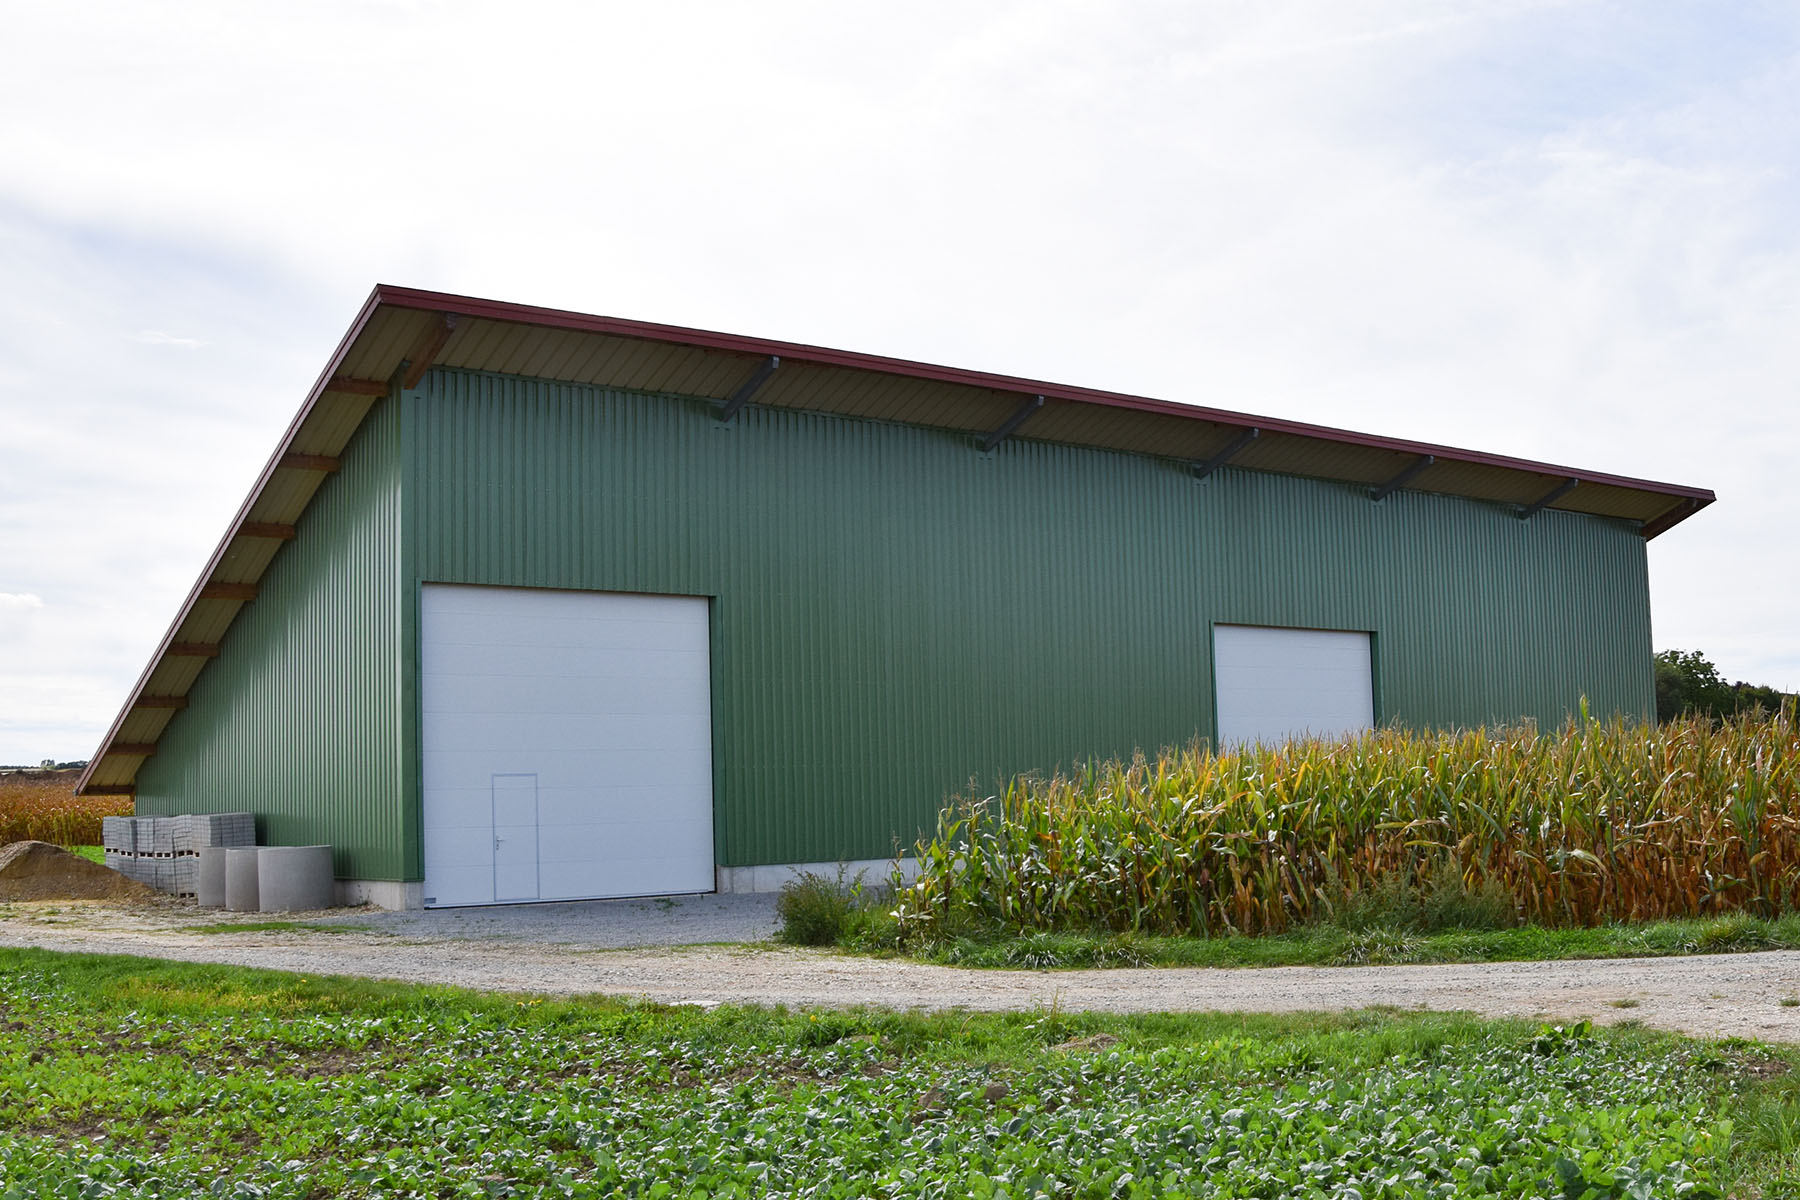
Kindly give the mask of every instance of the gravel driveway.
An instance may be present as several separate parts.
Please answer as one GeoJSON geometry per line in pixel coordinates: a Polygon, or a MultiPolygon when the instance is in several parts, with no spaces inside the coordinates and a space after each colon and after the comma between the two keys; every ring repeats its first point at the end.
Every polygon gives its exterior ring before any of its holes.
{"type": "Polygon", "coordinates": [[[978,970],[752,945],[691,945],[696,941],[740,943],[766,938],[775,929],[771,896],[707,896],[668,901],[629,901],[408,913],[369,911],[300,915],[313,929],[202,933],[193,926],[263,920],[253,915],[233,917],[167,901],[144,906],[68,903],[14,904],[0,908],[0,946],[109,953],[551,994],[603,993],[670,1003],[830,1006],[886,1005],[902,1008],[1135,1012],[1194,1010],[1283,1012],[1357,1009],[1375,1005],[1551,1019],[1638,1020],[1647,1025],[1690,1033],[1800,1042],[1800,1009],[1781,1002],[1800,998],[1800,951],[1602,961],[1375,967],[1232,969],[1159,968],[1066,971],[978,970]]]}

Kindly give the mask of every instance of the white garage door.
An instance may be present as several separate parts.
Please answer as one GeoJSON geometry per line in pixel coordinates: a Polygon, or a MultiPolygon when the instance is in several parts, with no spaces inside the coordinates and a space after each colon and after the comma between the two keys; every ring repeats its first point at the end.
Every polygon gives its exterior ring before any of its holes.
{"type": "Polygon", "coordinates": [[[1270,744],[1301,736],[1336,737],[1368,730],[1373,724],[1371,641],[1369,633],[1247,626],[1219,625],[1214,630],[1215,674],[1220,747],[1260,742],[1270,744]]]}
{"type": "Polygon", "coordinates": [[[708,627],[708,601],[702,598],[427,584],[421,598],[424,898],[428,907],[700,892],[714,889],[708,627]]]}

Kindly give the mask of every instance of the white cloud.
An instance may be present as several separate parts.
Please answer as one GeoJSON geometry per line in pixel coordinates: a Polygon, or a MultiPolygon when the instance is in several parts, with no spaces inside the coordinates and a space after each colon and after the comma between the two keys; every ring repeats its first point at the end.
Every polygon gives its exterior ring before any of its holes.
{"type": "Polygon", "coordinates": [[[160,330],[145,330],[133,335],[131,341],[148,345],[163,345],[189,349],[203,347],[207,344],[204,340],[176,336],[160,330]]]}
{"type": "Polygon", "coordinates": [[[38,595],[31,593],[12,593],[0,592],[0,612],[8,611],[19,612],[43,608],[44,604],[42,600],[38,595]]]}
{"type": "Polygon", "coordinates": [[[883,9],[802,0],[622,6],[520,3],[496,20],[492,6],[338,3],[274,8],[198,0],[175,7],[100,1],[23,7],[0,42],[0,109],[34,114],[0,129],[0,427],[21,447],[0,475],[0,554],[10,586],[56,597],[8,668],[68,680],[53,723],[10,735],[0,688],[0,761],[86,755],[356,307],[377,280],[835,345],[1263,412],[1718,488],[1721,503],[1650,545],[1657,645],[1707,649],[1727,675],[1800,688],[1800,637],[1785,600],[1800,590],[1800,562],[1780,552],[1800,503],[1796,315],[1800,310],[1800,12],[1773,6],[1674,9],[1579,2],[1336,0],[1111,5],[1075,0],[971,6],[939,0],[883,9]]]}

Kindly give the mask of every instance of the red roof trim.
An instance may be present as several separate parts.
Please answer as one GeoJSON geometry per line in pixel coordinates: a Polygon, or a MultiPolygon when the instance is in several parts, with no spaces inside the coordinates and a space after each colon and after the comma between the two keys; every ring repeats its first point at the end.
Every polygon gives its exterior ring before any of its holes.
{"type": "Polygon", "coordinates": [[[139,678],[130,691],[128,699],[100,744],[100,750],[83,771],[74,791],[81,795],[144,691],[151,676],[161,664],[175,640],[177,632],[193,610],[202,590],[222,561],[232,541],[279,466],[282,457],[311,413],[356,339],[381,305],[380,289],[373,290],[308,394],[306,401],[285,431],[246,499],[240,507],[139,678]]]}
{"type": "Polygon", "coordinates": [[[453,313],[460,316],[641,339],[714,350],[888,374],[1079,403],[1085,403],[1331,441],[1407,455],[1430,454],[1444,460],[1530,472],[1658,493],[1709,503],[1716,498],[1711,490],[1582,470],[1571,467],[1226,410],[881,356],[648,322],[643,322],[379,284],[375,296],[394,307],[453,313]]]}

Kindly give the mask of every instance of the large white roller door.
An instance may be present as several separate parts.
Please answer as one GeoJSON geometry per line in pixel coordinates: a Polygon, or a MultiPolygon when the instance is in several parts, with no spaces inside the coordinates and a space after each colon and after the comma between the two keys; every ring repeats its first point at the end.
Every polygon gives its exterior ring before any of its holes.
{"type": "Polygon", "coordinates": [[[1214,631],[1215,673],[1219,742],[1222,749],[1257,742],[1273,744],[1301,736],[1340,737],[1368,730],[1373,724],[1371,639],[1369,633],[1219,624],[1214,631]]]}
{"type": "Polygon", "coordinates": [[[706,598],[426,584],[420,597],[424,894],[427,906],[691,893],[714,888],[708,615],[706,598]]]}

